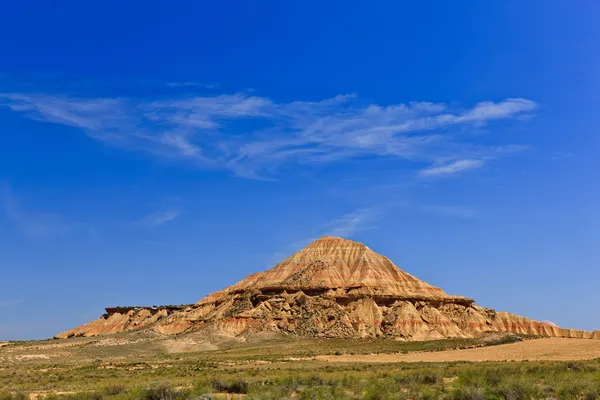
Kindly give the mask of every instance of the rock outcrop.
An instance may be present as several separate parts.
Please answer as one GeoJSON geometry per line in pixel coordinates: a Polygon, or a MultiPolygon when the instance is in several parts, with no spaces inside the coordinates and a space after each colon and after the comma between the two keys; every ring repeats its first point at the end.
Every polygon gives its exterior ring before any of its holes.
{"type": "Polygon", "coordinates": [[[441,289],[422,281],[398,268],[387,258],[374,252],[361,243],[334,237],[323,237],[267,271],[250,275],[234,285],[212,294],[192,305],[147,308],[129,307],[107,309],[107,313],[97,320],[55,336],[59,338],[91,336],[142,329],[150,329],[160,334],[173,334],[201,330],[236,336],[267,331],[304,336],[348,338],[363,337],[390,337],[406,340],[424,340],[456,337],[467,338],[491,332],[502,332],[542,336],[584,338],[600,338],[600,331],[590,332],[560,328],[554,325],[475,305],[472,299],[447,294],[441,289]]]}
{"type": "Polygon", "coordinates": [[[172,314],[173,312],[185,309],[187,306],[174,306],[144,307],[128,306],[126,307],[114,307],[106,308],[106,313],[100,318],[91,322],[71,330],[55,336],[57,338],[83,337],[96,336],[102,334],[108,334],[131,331],[154,323],[172,314]]]}

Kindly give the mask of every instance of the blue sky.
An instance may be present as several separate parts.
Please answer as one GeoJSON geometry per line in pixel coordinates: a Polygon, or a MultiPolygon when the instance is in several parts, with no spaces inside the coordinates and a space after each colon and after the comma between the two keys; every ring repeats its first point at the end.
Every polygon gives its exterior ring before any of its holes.
{"type": "Polygon", "coordinates": [[[0,339],[43,339],[100,316],[105,306],[191,303],[258,270],[264,270],[321,235],[330,234],[362,241],[411,273],[451,293],[473,297],[481,305],[581,329],[599,329],[600,233],[598,172],[600,80],[600,5],[594,0],[567,2],[555,0],[484,2],[404,2],[286,2],[108,1],[97,7],[85,2],[22,1],[4,5],[0,22],[0,132],[0,339]]]}

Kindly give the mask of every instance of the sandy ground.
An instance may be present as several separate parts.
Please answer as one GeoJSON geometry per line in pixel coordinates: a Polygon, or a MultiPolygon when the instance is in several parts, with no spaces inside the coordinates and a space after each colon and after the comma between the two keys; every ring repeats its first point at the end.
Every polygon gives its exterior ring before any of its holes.
{"type": "Polygon", "coordinates": [[[487,361],[508,361],[541,360],[563,361],[568,360],[582,360],[600,358],[600,340],[585,339],[544,338],[515,343],[495,346],[460,350],[452,350],[436,352],[419,352],[404,354],[381,354],[326,356],[317,356],[313,359],[331,362],[363,362],[367,363],[406,362],[431,362],[472,361],[476,362],[487,361]]]}
{"type": "Polygon", "coordinates": [[[188,338],[189,339],[169,340],[165,340],[160,343],[166,349],[168,353],[182,353],[196,351],[202,351],[219,350],[218,346],[215,345],[208,342],[198,342],[188,338]]]}

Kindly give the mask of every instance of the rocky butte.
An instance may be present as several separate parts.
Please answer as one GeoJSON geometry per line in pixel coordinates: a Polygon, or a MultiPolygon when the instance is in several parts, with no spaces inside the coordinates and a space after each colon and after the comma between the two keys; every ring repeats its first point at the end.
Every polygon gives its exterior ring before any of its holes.
{"type": "Polygon", "coordinates": [[[323,237],[265,272],[256,273],[248,276],[234,285],[207,296],[195,304],[180,306],[107,308],[106,313],[99,319],[60,334],[56,338],[84,337],[144,329],[166,335],[202,330],[212,333],[237,336],[254,334],[264,331],[303,336],[346,338],[365,337],[386,337],[404,340],[425,340],[447,338],[468,338],[494,332],[501,332],[556,337],[600,339],[600,331],[591,332],[560,328],[554,325],[479,306],[470,298],[449,295],[439,288],[422,281],[400,269],[388,258],[376,253],[361,243],[334,237],[323,237]]]}

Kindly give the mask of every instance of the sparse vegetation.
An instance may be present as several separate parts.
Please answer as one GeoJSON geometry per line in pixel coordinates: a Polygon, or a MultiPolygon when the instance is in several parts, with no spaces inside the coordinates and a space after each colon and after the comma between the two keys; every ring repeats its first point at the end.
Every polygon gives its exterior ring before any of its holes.
{"type": "MultiPolygon", "coordinates": [[[[111,379],[124,381],[126,386],[113,386],[76,392],[77,382],[52,393],[40,394],[37,398],[76,400],[175,400],[224,398],[225,394],[250,399],[419,399],[473,400],[480,399],[563,399],[567,400],[590,399],[600,399],[600,363],[596,361],[577,362],[577,371],[564,362],[535,362],[471,364],[467,363],[384,365],[350,365],[338,366],[280,365],[268,367],[202,369],[193,374],[188,373],[187,363],[165,369],[166,373],[155,372],[154,379],[148,379],[148,371],[124,369],[112,374],[111,379]]],[[[7,393],[0,396],[0,400],[26,400],[23,394],[7,393]]],[[[77,371],[75,376],[81,383],[85,378],[81,371],[77,371]]]]}
{"type": "Polygon", "coordinates": [[[21,350],[30,353],[34,347],[39,354],[52,355],[46,358],[7,359],[7,346],[0,354],[0,400],[27,400],[31,393],[36,400],[203,400],[224,398],[266,400],[273,399],[429,399],[467,400],[486,399],[557,399],[575,400],[600,399],[600,360],[553,362],[546,361],[473,363],[469,362],[373,364],[357,363],[328,363],[311,360],[310,355],[391,352],[433,351],[441,349],[480,346],[481,342],[462,340],[437,342],[403,343],[381,340],[272,340],[261,343],[246,343],[245,347],[233,346],[225,350],[189,353],[167,354],[152,342],[143,342],[117,346],[94,346],[91,338],[65,342],[72,347],[51,348],[58,342],[23,342],[10,347],[11,351],[21,350]]]}

